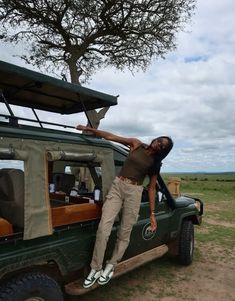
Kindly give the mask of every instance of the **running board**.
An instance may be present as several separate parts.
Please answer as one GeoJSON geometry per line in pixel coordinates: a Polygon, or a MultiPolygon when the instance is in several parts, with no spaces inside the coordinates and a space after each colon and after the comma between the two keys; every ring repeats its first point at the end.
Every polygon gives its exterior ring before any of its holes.
{"type": "MultiPolygon", "coordinates": [[[[168,249],[167,245],[162,245],[160,246],[155,248],[128,259],[117,264],[114,274],[112,278],[112,279],[120,276],[144,264],[162,256],[168,251],[168,249]]],[[[87,289],[82,287],[84,286],[83,285],[84,279],[80,279],[65,285],[65,290],[67,294],[72,295],[82,295],[100,286],[96,283],[91,287],[87,289]]]]}

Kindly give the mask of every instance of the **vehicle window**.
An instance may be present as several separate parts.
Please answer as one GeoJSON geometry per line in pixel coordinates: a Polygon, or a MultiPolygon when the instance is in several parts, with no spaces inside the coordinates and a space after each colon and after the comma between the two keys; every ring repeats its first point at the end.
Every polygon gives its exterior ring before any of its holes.
{"type": "Polygon", "coordinates": [[[101,166],[84,163],[74,162],[60,161],[56,161],[49,164],[53,165],[49,167],[49,188],[50,192],[54,192],[69,195],[77,193],[72,191],[73,189],[76,190],[78,195],[89,195],[93,194],[94,188],[98,186],[101,190],[102,186],[102,173],[101,166]]]}
{"type": "Polygon", "coordinates": [[[22,231],[24,226],[24,162],[17,160],[0,160],[0,236],[7,236],[12,234],[16,232],[22,231]]]}
{"type": "Polygon", "coordinates": [[[71,171],[71,167],[69,166],[65,166],[65,173],[67,174],[71,174],[72,172],[71,171]]]}
{"type": "Polygon", "coordinates": [[[24,162],[19,160],[1,160],[0,158],[0,169],[9,168],[19,169],[23,171],[24,171],[24,162]]]}
{"type": "Polygon", "coordinates": [[[158,191],[157,194],[158,202],[160,202],[164,201],[165,195],[160,191],[158,191]]]}
{"type": "Polygon", "coordinates": [[[160,203],[166,202],[167,200],[167,198],[162,187],[160,185],[158,181],[156,186],[157,196],[157,201],[160,203]]]}

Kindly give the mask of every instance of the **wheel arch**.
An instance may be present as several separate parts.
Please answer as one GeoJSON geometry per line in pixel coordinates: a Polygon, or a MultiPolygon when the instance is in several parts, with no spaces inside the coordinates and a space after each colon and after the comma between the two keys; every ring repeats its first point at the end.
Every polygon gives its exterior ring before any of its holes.
{"type": "Polygon", "coordinates": [[[177,256],[179,252],[179,242],[181,230],[182,226],[185,221],[192,221],[193,225],[195,224],[197,225],[201,224],[198,221],[197,216],[194,214],[189,213],[191,214],[186,214],[182,215],[178,225],[177,234],[173,240],[169,241],[169,243],[167,243],[168,249],[168,254],[172,256],[177,256]]]}
{"type": "Polygon", "coordinates": [[[182,224],[185,220],[191,220],[193,224],[198,225],[200,224],[198,218],[196,214],[192,214],[194,215],[189,215],[184,217],[181,221],[181,226],[182,224]]]}
{"type": "Polygon", "coordinates": [[[16,267],[12,265],[8,266],[2,271],[1,270],[0,281],[3,282],[8,281],[8,280],[21,274],[29,273],[34,272],[40,272],[45,274],[49,276],[55,280],[59,282],[61,282],[63,278],[64,274],[60,264],[54,260],[43,261],[39,261],[35,260],[34,262],[28,263],[21,263],[21,267],[16,268],[16,267]]]}
{"type": "Polygon", "coordinates": [[[184,221],[189,220],[191,220],[194,225],[200,225],[200,222],[197,215],[194,213],[186,213],[188,214],[183,214],[181,217],[180,222],[178,227],[178,231],[180,231],[181,228],[184,221]]]}

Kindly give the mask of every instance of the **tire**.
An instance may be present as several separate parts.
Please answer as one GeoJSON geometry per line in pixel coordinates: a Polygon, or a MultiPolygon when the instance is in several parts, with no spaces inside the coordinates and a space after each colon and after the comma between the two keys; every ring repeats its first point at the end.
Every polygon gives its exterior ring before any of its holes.
{"type": "Polygon", "coordinates": [[[63,301],[63,295],[61,290],[57,282],[45,274],[39,273],[28,273],[26,274],[22,274],[13,279],[10,280],[1,286],[0,291],[0,301],[63,301]]]}
{"type": "Polygon", "coordinates": [[[193,259],[194,245],[194,226],[191,220],[186,220],[182,223],[180,236],[179,243],[179,251],[178,255],[179,261],[182,265],[189,265],[191,264],[193,259]]]}

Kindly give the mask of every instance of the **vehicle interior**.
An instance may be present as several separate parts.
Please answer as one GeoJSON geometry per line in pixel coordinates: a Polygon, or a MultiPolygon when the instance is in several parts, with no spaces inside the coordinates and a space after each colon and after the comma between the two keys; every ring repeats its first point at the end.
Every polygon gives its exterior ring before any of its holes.
{"type": "MultiPolygon", "coordinates": [[[[50,165],[48,169],[48,188],[51,211],[51,219],[53,227],[68,225],[83,221],[86,221],[99,218],[101,211],[101,192],[98,200],[94,200],[94,188],[101,189],[102,185],[101,180],[100,167],[96,166],[81,164],[70,162],[57,161],[50,165]],[[85,178],[80,176],[82,171],[85,175],[85,178]]],[[[17,168],[2,168],[0,171],[0,237],[7,236],[16,233],[22,232],[24,227],[24,170],[17,168]]]]}

